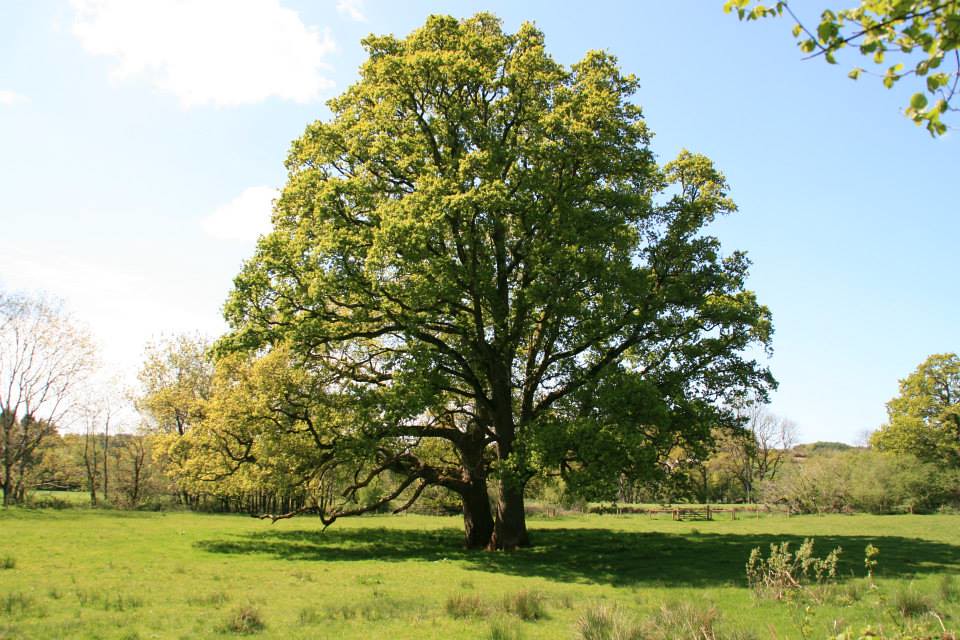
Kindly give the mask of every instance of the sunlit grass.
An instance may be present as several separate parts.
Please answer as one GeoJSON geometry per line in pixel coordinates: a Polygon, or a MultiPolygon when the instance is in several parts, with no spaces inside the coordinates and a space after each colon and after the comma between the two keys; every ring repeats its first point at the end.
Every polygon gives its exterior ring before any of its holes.
{"type": "MultiPolygon", "coordinates": [[[[664,606],[693,601],[723,630],[759,630],[758,637],[798,637],[796,609],[789,604],[756,598],[745,584],[744,565],[752,547],[813,536],[819,553],[842,545],[839,586],[819,592],[809,618],[817,638],[826,637],[838,622],[858,628],[878,620],[884,607],[918,609],[906,601],[915,596],[951,626],[960,620],[960,607],[950,575],[960,572],[960,516],[814,516],[683,522],[643,516],[587,515],[529,520],[535,547],[513,553],[468,552],[462,549],[460,519],[422,516],[374,517],[340,521],[325,532],[315,519],[304,518],[269,524],[249,517],[179,513],[140,513],[70,509],[61,511],[12,509],[0,512],[0,527],[13,568],[0,573],[0,637],[141,638],[225,637],[245,632],[260,638],[486,638],[491,637],[574,638],[586,614],[601,605],[640,625],[665,624],[664,606]],[[863,580],[863,549],[869,542],[881,548],[875,590],[863,580]]],[[[921,611],[911,624],[935,623],[921,611]]]]}

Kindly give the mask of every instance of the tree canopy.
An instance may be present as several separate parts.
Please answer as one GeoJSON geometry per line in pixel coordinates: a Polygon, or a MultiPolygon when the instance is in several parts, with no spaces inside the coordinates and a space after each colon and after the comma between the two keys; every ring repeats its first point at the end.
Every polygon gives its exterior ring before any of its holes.
{"type": "Polygon", "coordinates": [[[954,353],[933,354],[911,374],[899,382],[900,394],[887,403],[888,422],[872,435],[871,444],[879,449],[914,455],[922,460],[941,463],[960,468],[960,358],[954,353]]]}
{"type": "MultiPolygon", "coordinates": [[[[918,80],[920,90],[912,95],[904,113],[917,124],[925,126],[931,135],[938,136],[946,132],[947,126],[941,118],[945,113],[958,111],[953,101],[960,86],[960,2],[938,0],[862,0],[858,6],[845,9],[824,9],[816,27],[806,26],[795,14],[786,0],[753,4],[751,0],[726,0],[724,11],[736,11],[741,20],[753,20],[788,13],[796,22],[792,32],[802,52],[811,57],[821,57],[830,64],[837,64],[837,53],[848,46],[856,46],[861,55],[869,57],[874,64],[881,67],[880,76],[885,87],[891,88],[901,80],[912,76],[918,80]]],[[[856,66],[847,75],[854,80],[872,72],[856,66]]]]}
{"type": "MultiPolygon", "coordinates": [[[[224,312],[233,330],[218,344],[219,353],[241,352],[254,360],[274,351],[296,374],[274,377],[267,419],[245,421],[246,431],[230,429],[234,454],[266,432],[296,435],[295,466],[318,499],[311,504],[325,522],[397,499],[408,505],[427,487],[442,486],[462,497],[468,546],[506,548],[528,544],[522,490],[533,474],[546,468],[586,479],[656,464],[657,453],[684,441],[701,446],[715,425],[736,423],[723,402],[752,389],[762,395],[774,383],[769,371],[744,353],[756,346],[769,348],[771,315],[744,286],[749,262],[741,251],[722,256],[719,241],[703,231],[715,217],[735,210],[723,176],[706,157],[685,151],[661,167],[648,146],[651,134],[633,97],[639,84],[606,52],[593,51],[567,69],[545,52],[543,33],[527,23],[512,35],[489,13],[462,20],[436,15],[407,37],[371,36],[362,41],[369,55],[355,84],[329,103],[332,118],[310,124],[288,154],[288,181],[275,206],[272,232],[263,237],[238,276],[224,312]],[[357,491],[389,476],[393,488],[379,501],[360,505],[357,491]],[[497,484],[493,508],[487,493],[488,478],[497,484]],[[327,489],[335,479],[341,488],[335,498],[327,489]]],[[[223,442],[224,429],[209,419],[211,443],[223,442]]],[[[267,464],[262,456],[245,455],[246,464],[267,464]]]]}

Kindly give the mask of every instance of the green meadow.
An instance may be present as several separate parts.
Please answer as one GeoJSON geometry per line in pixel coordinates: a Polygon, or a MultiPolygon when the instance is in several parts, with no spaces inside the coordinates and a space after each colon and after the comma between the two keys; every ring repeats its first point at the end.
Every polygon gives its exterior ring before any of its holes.
{"type": "Polygon", "coordinates": [[[467,552],[461,548],[461,522],[457,517],[377,516],[340,521],[325,531],[310,517],[270,523],[248,517],[186,513],[149,513],[83,509],[47,510],[10,509],[0,512],[0,638],[213,638],[251,634],[264,638],[582,638],[585,632],[577,622],[599,607],[653,627],[664,637],[685,637],[684,632],[668,629],[678,617],[705,616],[714,638],[827,638],[848,627],[858,632],[868,624],[891,637],[909,632],[921,637],[960,627],[960,541],[960,517],[947,515],[907,516],[783,516],[676,523],[670,517],[591,515],[530,519],[535,547],[512,553],[467,552]],[[788,540],[796,543],[815,537],[817,556],[842,546],[838,581],[785,600],[757,596],[746,584],[745,563],[752,549],[788,540]],[[865,578],[864,550],[869,543],[880,549],[874,583],[865,578]]]}

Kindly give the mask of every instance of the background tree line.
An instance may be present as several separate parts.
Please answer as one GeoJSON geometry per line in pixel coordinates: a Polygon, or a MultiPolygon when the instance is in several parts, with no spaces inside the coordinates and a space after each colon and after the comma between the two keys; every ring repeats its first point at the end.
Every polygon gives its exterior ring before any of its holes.
{"type": "MultiPolygon", "coordinates": [[[[59,388],[74,414],[68,423],[38,420],[20,410],[12,420],[14,402],[9,400],[4,419],[3,459],[9,474],[9,504],[64,506],[57,491],[86,492],[92,506],[161,509],[179,508],[259,514],[291,511],[306,505],[311,498],[302,477],[310,469],[296,438],[277,437],[250,445],[251,419],[278,427],[278,401],[287,409],[300,373],[278,352],[256,360],[235,356],[214,361],[208,341],[197,335],[176,335],[148,345],[139,375],[139,391],[128,398],[138,412],[124,415],[118,409],[125,399],[114,390],[61,383],[59,388]],[[78,398],[65,396],[69,389],[82,390],[78,398]],[[262,454],[271,464],[251,464],[262,454]]],[[[787,505],[795,512],[924,512],[957,507],[960,500],[960,361],[955,354],[935,354],[900,382],[900,393],[888,403],[889,420],[860,448],[840,443],[797,444],[796,426],[752,398],[733,408],[741,425],[735,429],[713,427],[706,450],[672,446],[661,451],[649,472],[586,479],[547,470],[532,477],[525,492],[533,510],[586,507],[587,502],[651,503],[706,502],[735,503],[763,502],[787,505]]],[[[404,502],[390,497],[403,482],[403,475],[386,473],[353,492],[349,502],[360,510],[391,511],[404,502]]],[[[459,496],[440,487],[425,489],[414,509],[428,513],[459,513],[459,496]]],[[[6,313],[48,314],[63,312],[44,300],[19,297],[6,313]]],[[[356,480],[344,476],[327,487],[333,495],[349,489],[356,480]]],[[[78,328],[65,323],[66,314],[54,325],[74,337],[78,328]]],[[[88,372],[92,361],[81,367],[72,364],[71,375],[88,372]]],[[[52,331],[33,320],[31,331],[52,331]]],[[[87,343],[82,341],[84,358],[93,355],[87,343]]],[[[48,414],[66,420],[67,412],[48,414]]]]}

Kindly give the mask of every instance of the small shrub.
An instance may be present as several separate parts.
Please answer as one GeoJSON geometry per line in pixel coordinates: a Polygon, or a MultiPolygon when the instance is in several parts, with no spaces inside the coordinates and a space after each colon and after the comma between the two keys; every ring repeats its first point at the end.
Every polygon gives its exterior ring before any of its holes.
{"type": "Polygon", "coordinates": [[[579,640],[644,640],[644,636],[640,627],[617,607],[605,604],[601,604],[587,610],[578,620],[576,624],[576,632],[579,640]]]}
{"type": "Polygon", "coordinates": [[[932,610],[933,606],[929,597],[919,592],[911,585],[907,586],[901,586],[894,594],[891,604],[900,615],[905,618],[911,618],[923,615],[932,610]]]}
{"type": "Polygon", "coordinates": [[[868,544],[865,549],[865,554],[864,565],[867,573],[867,577],[872,580],[878,564],[877,556],[879,555],[879,549],[872,544],[868,544]]]}
{"type": "Polygon", "coordinates": [[[8,555],[0,559],[0,570],[13,570],[16,566],[16,559],[13,557],[8,555]]]}
{"type": "Polygon", "coordinates": [[[445,608],[448,615],[454,618],[484,617],[487,613],[487,609],[479,596],[471,594],[456,594],[449,597],[446,601],[445,608]]]}
{"type": "Polygon", "coordinates": [[[223,631],[244,634],[252,634],[261,632],[265,629],[265,625],[258,610],[252,606],[248,605],[233,610],[224,622],[223,631]]]}
{"type": "Polygon", "coordinates": [[[61,510],[74,508],[75,504],[57,497],[46,495],[28,496],[26,504],[27,508],[36,509],[48,509],[61,510]]]}
{"type": "Polygon", "coordinates": [[[771,544],[769,557],[764,558],[759,547],[753,549],[749,557],[746,567],[747,582],[758,595],[768,595],[777,599],[782,599],[786,593],[811,582],[820,583],[836,577],[837,565],[842,550],[839,546],[822,559],[813,555],[814,539],[805,539],[795,553],[790,550],[790,543],[771,544]]]}
{"type": "Polygon", "coordinates": [[[517,616],[524,621],[534,621],[545,617],[546,613],[544,603],[544,597],[540,592],[524,590],[505,598],[503,605],[504,610],[517,616]]]}

